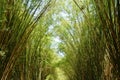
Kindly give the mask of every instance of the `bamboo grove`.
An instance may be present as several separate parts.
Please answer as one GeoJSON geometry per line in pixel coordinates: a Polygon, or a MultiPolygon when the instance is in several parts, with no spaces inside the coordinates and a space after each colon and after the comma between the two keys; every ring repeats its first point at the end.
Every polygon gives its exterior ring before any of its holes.
{"type": "Polygon", "coordinates": [[[3,80],[120,80],[120,0],[0,0],[0,79],[3,80]]]}

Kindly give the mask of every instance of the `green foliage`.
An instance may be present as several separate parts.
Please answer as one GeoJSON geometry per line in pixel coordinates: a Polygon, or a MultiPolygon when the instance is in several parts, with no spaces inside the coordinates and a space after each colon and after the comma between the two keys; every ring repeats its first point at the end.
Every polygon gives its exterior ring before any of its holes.
{"type": "Polygon", "coordinates": [[[18,59],[25,49],[25,46],[28,39],[31,33],[36,26],[39,20],[42,16],[43,14],[46,10],[50,3],[50,1],[46,1],[46,2],[44,5],[42,0],[36,1],[38,0],[34,0],[33,3],[29,1],[32,1],[30,0],[15,0],[17,1],[11,0],[13,1],[2,0],[0,4],[1,4],[0,11],[1,16],[0,29],[0,46],[1,50],[5,52],[5,58],[0,58],[0,64],[1,62],[0,71],[0,79],[2,80],[6,80],[10,78],[11,72],[12,71],[16,61],[18,59]]]}
{"type": "Polygon", "coordinates": [[[0,3],[0,79],[3,80],[119,80],[120,74],[120,62],[119,58],[120,50],[120,37],[119,39],[120,31],[120,20],[119,22],[120,16],[120,4],[119,0],[65,0],[67,1],[61,0],[62,1],[56,0],[1,0],[0,3]]]}

